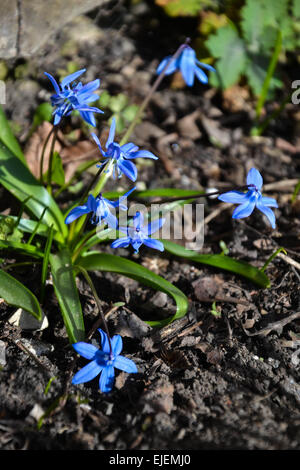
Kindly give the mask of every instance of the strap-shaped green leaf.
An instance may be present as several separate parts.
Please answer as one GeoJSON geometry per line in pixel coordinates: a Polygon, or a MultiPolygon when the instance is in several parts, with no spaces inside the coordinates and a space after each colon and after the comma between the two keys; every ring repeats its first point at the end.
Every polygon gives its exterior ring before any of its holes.
{"type": "Polygon", "coordinates": [[[4,271],[0,269],[0,297],[4,299],[6,303],[23,309],[30,313],[39,320],[43,319],[42,318],[42,314],[40,306],[38,301],[34,294],[28,289],[20,282],[10,275],[4,271]]]}
{"type": "Polygon", "coordinates": [[[242,276],[248,279],[261,287],[265,288],[270,286],[270,282],[267,276],[262,271],[246,262],[237,260],[224,255],[219,255],[199,254],[194,251],[185,249],[184,247],[170,241],[164,240],[160,240],[164,243],[165,250],[174,255],[191,260],[197,263],[208,265],[232,272],[242,276]]]}
{"type": "Polygon", "coordinates": [[[41,222],[49,226],[53,224],[54,228],[61,234],[61,239],[67,236],[68,230],[64,222],[63,214],[62,213],[54,200],[44,187],[39,183],[31,173],[26,165],[16,156],[0,141],[0,183],[17,198],[21,201],[26,201],[26,206],[39,220],[45,208],[47,208],[41,222]]]}
{"type": "Polygon", "coordinates": [[[0,250],[15,251],[19,252],[32,257],[38,258],[42,258],[44,255],[42,251],[37,248],[33,245],[31,245],[24,243],[13,241],[4,240],[0,240],[0,250]]]}
{"type": "Polygon", "coordinates": [[[26,161],[23,153],[16,138],[12,132],[4,112],[2,107],[0,105],[0,141],[1,141],[9,148],[11,152],[15,155],[26,165],[26,161]]]}
{"type": "Polygon", "coordinates": [[[68,250],[65,248],[56,254],[51,254],[49,258],[50,262],[54,288],[61,310],[64,322],[70,342],[75,343],[79,341],[83,341],[85,335],[83,318],[79,295],[75,282],[74,269],[72,263],[70,254],[68,250]]]}
{"type": "Polygon", "coordinates": [[[125,258],[110,254],[95,252],[95,251],[83,255],[76,263],[87,270],[94,270],[112,272],[129,277],[145,285],[166,293],[172,297],[176,301],[177,310],[174,315],[166,319],[159,321],[148,321],[147,323],[152,326],[161,327],[177,319],[182,317],[187,313],[188,307],[188,300],[183,292],[168,281],[144,267],[132,261],[125,258]]]}

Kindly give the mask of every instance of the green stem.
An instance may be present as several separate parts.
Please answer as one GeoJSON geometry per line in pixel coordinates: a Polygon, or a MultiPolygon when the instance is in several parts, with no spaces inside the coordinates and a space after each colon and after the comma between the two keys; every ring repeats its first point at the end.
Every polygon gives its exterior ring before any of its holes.
{"type": "Polygon", "coordinates": [[[112,346],[111,344],[111,340],[108,328],[107,323],[103,314],[102,310],[101,303],[94,285],[91,278],[88,273],[87,270],[82,267],[77,265],[76,268],[78,268],[85,278],[89,286],[92,291],[94,297],[97,304],[98,310],[102,320],[104,328],[106,332],[108,338],[111,357],[113,354],[112,346]]]}
{"type": "Polygon", "coordinates": [[[45,141],[43,146],[41,158],[40,163],[40,183],[43,184],[43,170],[44,158],[47,145],[52,134],[54,131],[55,127],[54,125],[48,134],[48,135],[45,141]]]}
{"type": "Polygon", "coordinates": [[[50,195],[52,192],[51,184],[52,176],[52,168],[54,153],[54,148],[57,136],[58,131],[58,127],[56,126],[54,126],[54,131],[51,145],[49,161],[47,179],[47,189],[50,195]]]}
{"type": "Polygon", "coordinates": [[[167,63],[162,71],[155,81],[150,90],[148,94],[137,111],[135,116],[132,122],[120,142],[120,145],[124,145],[128,140],[132,133],[142,114],[156,90],[165,76],[165,73],[170,64],[178,58],[183,49],[189,41],[188,38],[185,43],[181,45],[167,63]]]}

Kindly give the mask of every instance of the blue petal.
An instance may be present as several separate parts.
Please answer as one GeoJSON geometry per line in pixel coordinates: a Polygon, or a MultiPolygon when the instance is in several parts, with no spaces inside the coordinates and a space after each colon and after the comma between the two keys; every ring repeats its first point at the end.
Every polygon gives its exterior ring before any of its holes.
{"type": "Polygon", "coordinates": [[[92,112],[80,111],[79,111],[81,116],[85,122],[86,121],[89,124],[93,126],[94,127],[96,127],[96,121],[94,116],[92,112]]]}
{"type": "Polygon", "coordinates": [[[203,68],[204,68],[210,71],[216,72],[216,69],[210,65],[199,61],[199,60],[196,59],[195,62],[200,66],[203,68]]]}
{"type": "Polygon", "coordinates": [[[185,81],[188,86],[192,86],[194,82],[194,77],[196,65],[195,64],[195,51],[189,47],[188,47],[183,50],[180,62],[180,69],[183,77],[185,81]]]}
{"type": "Polygon", "coordinates": [[[114,383],[114,377],[115,375],[113,366],[106,366],[102,371],[99,381],[99,386],[100,390],[104,393],[107,393],[111,391],[114,383]]]}
{"type": "Polygon", "coordinates": [[[262,213],[266,215],[273,229],[277,228],[276,227],[276,220],[275,215],[272,210],[268,207],[262,204],[262,198],[258,200],[256,204],[257,209],[259,209],[262,213]]]}
{"type": "Polygon", "coordinates": [[[164,223],[166,219],[164,218],[160,218],[162,219],[157,219],[152,221],[147,225],[147,229],[146,230],[147,235],[151,235],[156,232],[161,228],[164,223]]]}
{"type": "Polygon", "coordinates": [[[157,68],[156,73],[159,74],[161,73],[166,66],[169,61],[169,65],[164,74],[167,75],[171,74],[176,71],[178,65],[176,60],[172,60],[172,56],[167,56],[169,57],[164,58],[161,62],[157,68]]]}
{"type": "Polygon", "coordinates": [[[98,350],[98,348],[91,344],[83,342],[79,342],[72,344],[72,345],[76,352],[85,358],[91,360],[93,359],[95,355],[98,350]]]}
{"type": "Polygon", "coordinates": [[[114,248],[128,247],[131,241],[131,238],[129,237],[121,237],[123,238],[116,239],[116,240],[112,242],[111,247],[114,248]]]}
{"type": "Polygon", "coordinates": [[[59,95],[61,92],[60,88],[55,79],[52,75],[46,72],[43,73],[50,79],[50,80],[57,94],[59,95]]]}
{"type": "Polygon", "coordinates": [[[104,353],[108,353],[109,355],[110,351],[109,340],[107,335],[103,330],[99,328],[98,330],[100,334],[101,338],[101,348],[104,353]]]}
{"type": "Polygon", "coordinates": [[[232,218],[244,218],[250,216],[253,211],[255,207],[255,199],[253,198],[249,198],[248,201],[242,204],[235,209],[232,215],[232,218]]]}
{"type": "Polygon", "coordinates": [[[144,158],[149,158],[157,160],[159,158],[149,151],[145,150],[138,150],[140,151],[129,153],[131,154],[126,154],[126,159],[144,158]]]}
{"type": "Polygon", "coordinates": [[[90,209],[86,206],[88,205],[82,205],[84,206],[79,206],[71,210],[67,217],[66,216],[65,222],[66,224],[70,224],[71,223],[75,220],[82,215],[86,214],[90,212],[90,209]]]}
{"type": "Polygon", "coordinates": [[[127,143],[121,146],[121,150],[126,156],[126,158],[128,158],[126,154],[130,152],[136,152],[138,150],[138,146],[137,146],[133,143],[127,143]]]}
{"type": "Polygon", "coordinates": [[[164,251],[164,246],[162,242],[161,241],[149,238],[145,238],[147,239],[144,239],[143,243],[150,248],[158,250],[162,252],[164,251]]]}
{"type": "Polygon", "coordinates": [[[247,185],[253,185],[260,191],[262,187],[263,183],[263,179],[259,171],[255,168],[251,168],[247,176],[247,185]]]}
{"type": "Polygon", "coordinates": [[[125,372],[130,373],[137,373],[138,371],[135,363],[131,360],[123,356],[119,356],[115,359],[114,363],[114,367],[125,372]]]}
{"type": "Polygon", "coordinates": [[[273,207],[278,208],[278,205],[276,200],[272,198],[268,197],[262,196],[261,200],[261,204],[268,207],[273,207]]]}
{"type": "Polygon", "coordinates": [[[114,139],[116,126],[116,121],[114,117],[112,120],[112,122],[110,128],[109,135],[106,143],[106,147],[108,150],[108,146],[112,143],[113,143],[114,139]]]}
{"type": "Polygon", "coordinates": [[[138,210],[133,218],[133,227],[137,229],[141,230],[144,224],[144,216],[142,212],[139,211],[138,210]]]}
{"type": "Polygon", "coordinates": [[[121,171],[123,173],[132,181],[135,182],[137,178],[137,169],[135,165],[132,162],[124,160],[118,163],[118,167],[121,171]]]}
{"type": "Polygon", "coordinates": [[[114,335],[111,341],[112,345],[113,354],[114,356],[118,356],[121,352],[123,347],[122,337],[119,335],[114,335]]]}
{"type": "Polygon", "coordinates": [[[91,133],[91,135],[99,148],[103,156],[105,156],[105,152],[102,149],[102,147],[99,139],[95,133],[91,133]]]}
{"type": "Polygon", "coordinates": [[[200,82],[206,84],[208,82],[208,78],[207,76],[200,68],[196,67],[195,66],[194,71],[197,77],[200,82]]]}
{"type": "MultiPolygon", "coordinates": [[[[98,79],[96,79],[81,87],[81,88],[78,93],[78,94],[80,97],[85,94],[89,94],[94,92],[94,91],[100,87],[100,80],[98,79]]],[[[99,97],[97,94],[96,97],[97,95],[99,99],[99,97]]]]}
{"type": "Polygon", "coordinates": [[[87,382],[93,379],[100,373],[103,368],[103,366],[99,365],[95,359],[88,364],[76,373],[72,380],[72,384],[78,384],[87,382]]]}
{"type": "Polygon", "coordinates": [[[218,199],[224,202],[235,204],[241,204],[245,203],[248,199],[249,196],[245,193],[243,193],[236,191],[229,191],[229,192],[222,194],[218,196],[218,199]]]}
{"type": "Polygon", "coordinates": [[[67,85],[75,80],[86,71],[86,69],[82,69],[74,73],[69,75],[62,80],[61,83],[62,88],[66,87],[67,85]]]}
{"type": "Polygon", "coordinates": [[[103,217],[103,220],[105,220],[109,227],[116,229],[118,225],[118,220],[116,216],[109,212],[103,217]]]}

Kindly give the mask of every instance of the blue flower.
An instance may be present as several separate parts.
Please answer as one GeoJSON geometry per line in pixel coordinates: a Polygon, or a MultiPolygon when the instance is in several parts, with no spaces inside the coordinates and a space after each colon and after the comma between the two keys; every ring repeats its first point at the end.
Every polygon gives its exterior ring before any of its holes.
{"type": "Polygon", "coordinates": [[[89,103],[97,100],[99,96],[93,92],[100,86],[100,80],[97,79],[83,86],[81,82],[77,83],[76,81],[79,76],[83,74],[86,70],[82,69],[64,78],[59,86],[53,76],[46,72],[44,73],[50,80],[55,90],[55,94],[51,95],[51,105],[56,108],[53,113],[54,115],[54,125],[58,124],[63,116],[69,115],[73,110],[77,110],[85,121],[89,124],[95,127],[96,123],[93,113],[102,113],[104,112],[95,107],[90,107],[89,103]],[[72,82],[76,82],[73,85],[72,82]]]}
{"type": "Polygon", "coordinates": [[[262,177],[259,171],[255,168],[251,168],[247,176],[248,193],[244,193],[237,191],[230,191],[219,196],[218,199],[225,202],[237,204],[241,204],[234,210],[232,217],[238,219],[248,217],[253,211],[255,207],[266,215],[271,224],[272,228],[274,229],[276,225],[275,220],[275,216],[270,207],[278,208],[278,205],[275,199],[268,197],[262,196],[261,190],[263,183],[262,177]]]}
{"type": "Polygon", "coordinates": [[[136,212],[136,213],[133,219],[133,226],[124,228],[120,227],[119,230],[127,235],[115,240],[111,245],[112,248],[127,247],[131,244],[137,254],[141,245],[143,244],[151,248],[156,249],[160,251],[164,251],[164,246],[162,242],[158,240],[150,238],[149,236],[159,230],[165,221],[165,219],[157,219],[147,224],[144,224],[144,218],[142,212],[136,212]]]}
{"type": "Polygon", "coordinates": [[[162,60],[157,69],[157,74],[160,74],[166,66],[169,61],[170,63],[165,72],[163,72],[167,75],[171,74],[178,70],[180,70],[184,80],[188,86],[193,86],[194,82],[195,74],[200,82],[206,84],[208,80],[207,76],[199,66],[200,66],[210,71],[216,71],[213,67],[207,64],[200,62],[196,57],[196,52],[189,46],[185,44],[182,46],[182,50],[178,57],[174,60],[172,60],[172,56],[168,56],[162,60]]]}
{"type": "Polygon", "coordinates": [[[94,224],[101,224],[102,221],[105,221],[109,226],[113,228],[117,228],[118,222],[116,216],[110,212],[110,208],[114,208],[114,209],[118,207],[123,210],[127,210],[127,205],[121,204],[123,200],[127,198],[129,194],[135,190],[135,187],[126,193],[116,201],[111,201],[105,198],[100,194],[96,199],[91,193],[89,196],[86,204],[73,208],[68,215],[65,220],[65,224],[70,224],[79,217],[85,214],[92,212],[92,216],[91,221],[94,224]]]}
{"type": "Polygon", "coordinates": [[[149,151],[145,150],[139,150],[139,147],[132,143],[127,143],[120,146],[118,143],[114,142],[116,123],[115,118],[113,118],[110,129],[108,138],[105,146],[107,151],[104,151],[98,138],[93,132],[92,135],[102,154],[105,159],[104,162],[97,166],[101,168],[106,165],[109,160],[111,160],[113,165],[113,178],[117,177],[120,178],[124,173],[133,183],[137,178],[137,168],[130,160],[138,158],[150,158],[155,160],[159,159],[149,151]]]}
{"type": "Polygon", "coordinates": [[[91,362],[76,373],[72,380],[72,384],[78,384],[87,382],[93,380],[100,372],[99,387],[102,392],[107,393],[111,391],[113,386],[115,373],[114,368],[119,369],[128,373],[137,373],[137,367],[133,361],[125,357],[120,355],[123,347],[122,339],[120,335],[114,335],[111,340],[112,351],[110,350],[109,341],[107,334],[99,328],[98,330],[101,336],[101,349],[99,349],[94,345],[84,342],[77,342],[72,345],[76,352],[91,362]]]}

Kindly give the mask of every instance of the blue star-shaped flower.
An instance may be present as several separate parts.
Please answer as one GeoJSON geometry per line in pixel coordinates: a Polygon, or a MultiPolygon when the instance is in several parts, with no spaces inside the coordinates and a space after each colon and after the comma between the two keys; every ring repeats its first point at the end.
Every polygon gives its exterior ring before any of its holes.
{"type": "Polygon", "coordinates": [[[164,73],[168,76],[178,70],[180,71],[182,75],[184,80],[188,86],[193,86],[195,74],[199,81],[205,84],[209,81],[205,73],[201,70],[200,66],[210,71],[216,71],[213,67],[207,64],[200,62],[196,57],[196,52],[189,46],[185,44],[182,47],[182,51],[179,55],[175,60],[171,60],[173,56],[168,56],[162,60],[157,69],[157,74],[160,74],[166,66],[168,62],[171,62],[164,73]]]}
{"type": "Polygon", "coordinates": [[[123,347],[122,339],[120,335],[114,335],[111,340],[112,351],[110,350],[109,341],[107,334],[99,328],[98,330],[101,336],[101,349],[99,349],[94,345],[84,342],[77,342],[72,345],[78,354],[91,361],[91,362],[76,373],[72,380],[72,384],[81,384],[93,380],[100,372],[99,387],[102,392],[107,393],[111,391],[113,386],[115,373],[114,368],[119,369],[128,373],[137,373],[137,367],[133,361],[125,357],[120,355],[123,347]]]}
{"type": "Polygon", "coordinates": [[[275,199],[268,197],[262,196],[261,190],[263,183],[263,179],[259,171],[255,168],[251,168],[247,176],[248,193],[244,193],[237,191],[232,191],[222,194],[218,197],[221,201],[240,205],[234,210],[232,217],[235,218],[244,218],[250,216],[255,207],[268,217],[267,218],[270,222],[273,229],[276,227],[275,216],[270,207],[278,208],[278,205],[275,199]]]}
{"type": "Polygon", "coordinates": [[[118,207],[122,210],[127,210],[127,206],[121,202],[128,197],[135,189],[135,187],[126,193],[116,201],[111,201],[105,198],[100,194],[96,199],[91,193],[89,196],[86,204],[73,208],[67,216],[65,220],[65,224],[70,224],[79,217],[85,214],[92,212],[91,222],[94,224],[101,224],[102,221],[104,221],[112,228],[117,228],[118,222],[116,216],[110,212],[110,208],[114,208],[114,209],[118,207]]]}
{"type": "Polygon", "coordinates": [[[136,213],[133,219],[133,226],[124,228],[120,226],[119,230],[127,236],[116,239],[111,245],[112,248],[127,247],[131,244],[137,254],[141,245],[143,244],[151,248],[156,249],[160,251],[164,251],[164,246],[162,242],[158,240],[150,238],[149,235],[153,234],[159,230],[165,221],[165,219],[157,219],[147,224],[144,224],[144,218],[142,212],[136,212],[136,213]]]}
{"type": "Polygon", "coordinates": [[[93,92],[100,86],[100,80],[97,79],[83,86],[81,82],[77,83],[76,81],[79,76],[83,74],[86,70],[82,69],[64,78],[59,86],[53,76],[46,72],[44,73],[50,80],[55,90],[55,94],[51,95],[51,103],[53,107],[55,107],[53,114],[54,114],[54,125],[58,124],[63,116],[69,115],[73,110],[77,110],[85,121],[95,127],[96,123],[93,113],[102,113],[104,112],[95,107],[90,107],[89,103],[98,100],[99,96],[93,92]]]}
{"type": "Polygon", "coordinates": [[[138,158],[148,158],[156,160],[159,158],[149,151],[145,150],[139,150],[139,147],[132,143],[127,143],[120,146],[118,143],[114,142],[116,123],[115,118],[113,118],[110,129],[108,138],[105,146],[107,151],[104,151],[98,138],[93,132],[92,135],[102,154],[105,159],[104,162],[97,166],[101,168],[111,159],[113,162],[113,178],[115,178],[117,173],[119,179],[124,173],[133,183],[137,178],[137,168],[130,160],[138,158]]]}

